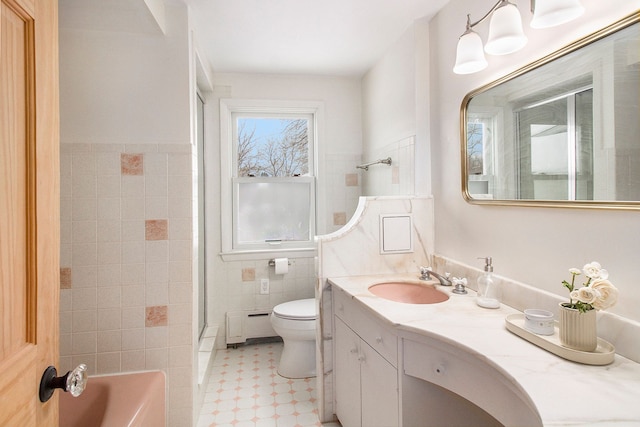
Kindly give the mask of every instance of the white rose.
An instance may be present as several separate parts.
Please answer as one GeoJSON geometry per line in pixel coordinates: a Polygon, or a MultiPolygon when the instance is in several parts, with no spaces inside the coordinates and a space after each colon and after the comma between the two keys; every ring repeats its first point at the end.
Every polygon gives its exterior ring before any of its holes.
{"type": "Polygon", "coordinates": [[[605,279],[598,279],[591,284],[591,288],[596,291],[599,295],[595,300],[592,305],[598,310],[604,310],[611,307],[616,304],[618,296],[618,290],[612,283],[605,279]]]}
{"type": "Polygon", "coordinates": [[[595,290],[589,287],[582,287],[581,289],[575,290],[571,292],[571,298],[579,301],[586,304],[590,304],[594,302],[599,295],[597,290],[595,290]]]}
{"type": "Polygon", "coordinates": [[[597,261],[596,263],[595,261],[588,264],[584,265],[583,270],[584,274],[588,277],[592,279],[597,279],[601,278],[602,271],[608,276],[608,272],[605,270],[601,270],[601,266],[597,261]]]}

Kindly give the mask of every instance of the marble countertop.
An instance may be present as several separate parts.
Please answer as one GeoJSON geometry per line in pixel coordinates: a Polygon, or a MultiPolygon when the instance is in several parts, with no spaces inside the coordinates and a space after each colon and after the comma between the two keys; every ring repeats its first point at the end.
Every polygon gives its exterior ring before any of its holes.
{"type": "Polygon", "coordinates": [[[471,290],[465,295],[452,294],[450,287],[436,286],[451,297],[444,303],[422,305],[398,303],[377,297],[368,291],[368,287],[375,283],[390,281],[413,281],[421,284],[416,275],[394,275],[356,276],[328,279],[331,284],[343,290],[384,322],[396,328],[400,336],[409,336],[413,334],[443,339],[449,343],[459,346],[460,350],[478,352],[497,365],[527,393],[535,405],[545,426],[567,426],[572,425],[589,426],[640,426],[640,364],[620,356],[616,355],[613,363],[605,366],[592,366],[569,361],[553,354],[508,331],[505,326],[505,316],[521,312],[503,304],[497,309],[484,309],[475,304],[475,292],[471,290]]]}

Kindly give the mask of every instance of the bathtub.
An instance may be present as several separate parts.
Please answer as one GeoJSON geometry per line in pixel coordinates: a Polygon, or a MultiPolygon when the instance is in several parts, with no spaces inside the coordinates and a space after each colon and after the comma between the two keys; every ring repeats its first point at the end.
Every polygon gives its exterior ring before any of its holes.
{"type": "Polygon", "coordinates": [[[86,388],[80,396],[75,398],[68,393],[60,392],[60,427],[108,427],[165,426],[165,376],[162,371],[136,373],[89,377],[86,388]]]}

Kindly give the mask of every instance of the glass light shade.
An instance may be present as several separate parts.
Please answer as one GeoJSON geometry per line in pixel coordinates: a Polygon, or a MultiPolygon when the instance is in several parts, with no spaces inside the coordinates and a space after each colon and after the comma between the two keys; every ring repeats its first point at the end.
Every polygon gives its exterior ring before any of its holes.
{"type": "Polygon", "coordinates": [[[485,48],[485,52],[494,55],[504,55],[512,53],[520,49],[526,45],[527,39],[523,32],[521,16],[517,8],[514,4],[506,1],[493,12],[490,23],[489,36],[485,48]]]}
{"type": "Polygon", "coordinates": [[[469,30],[460,37],[457,45],[456,62],[453,71],[457,74],[469,74],[477,72],[487,67],[487,62],[484,55],[482,41],[479,35],[475,32],[469,30]]]}
{"type": "Polygon", "coordinates": [[[571,21],[584,13],[584,9],[579,0],[535,0],[535,8],[532,20],[530,24],[531,28],[546,28],[556,26],[571,21]]]}

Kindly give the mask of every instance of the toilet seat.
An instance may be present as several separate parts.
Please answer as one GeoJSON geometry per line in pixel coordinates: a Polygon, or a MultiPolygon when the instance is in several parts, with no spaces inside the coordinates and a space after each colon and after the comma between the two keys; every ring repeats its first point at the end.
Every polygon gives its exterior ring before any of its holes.
{"type": "Polygon", "coordinates": [[[305,299],[286,302],[278,305],[273,308],[273,313],[277,318],[292,320],[316,320],[317,316],[315,298],[308,298],[310,299],[305,299]]]}

